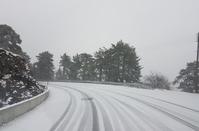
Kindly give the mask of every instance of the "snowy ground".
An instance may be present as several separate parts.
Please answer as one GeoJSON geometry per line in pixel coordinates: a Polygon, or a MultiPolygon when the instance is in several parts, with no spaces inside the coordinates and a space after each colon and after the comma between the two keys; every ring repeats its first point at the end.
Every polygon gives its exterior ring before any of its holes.
{"type": "Polygon", "coordinates": [[[31,111],[0,128],[3,131],[20,131],[24,130],[31,131],[178,131],[193,131],[191,130],[199,131],[199,95],[187,93],[171,91],[152,90],[132,88],[120,86],[103,85],[97,84],[75,83],[49,83],[50,91],[50,95],[48,99],[38,107],[31,111]]]}
{"type": "Polygon", "coordinates": [[[0,131],[47,131],[51,129],[53,125],[62,115],[66,108],[70,98],[68,94],[65,90],[58,88],[54,88],[50,86],[50,93],[48,98],[41,104],[32,110],[19,117],[8,123],[2,126],[0,126],[0,131]]]}

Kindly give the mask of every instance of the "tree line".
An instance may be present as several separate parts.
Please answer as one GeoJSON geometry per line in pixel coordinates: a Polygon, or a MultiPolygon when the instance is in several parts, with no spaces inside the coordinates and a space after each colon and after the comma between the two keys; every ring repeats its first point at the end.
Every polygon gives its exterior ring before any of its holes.
{"type": "Polygon", "coordinates": [[[54,69],[53,62],[53,56],[52,54],[48,52],[44,52],[40,53],[37,57],[38,61],[33,64],[32,69],[34,75],[37,79],[42,80],[53,80],[53,78],[57,80],[80,80],[99,81],[122,82],[137,82],[140,80],[141,74],[141,70],[142,68],[139,63],[140,59],[137,55],[134,47],[122,41],[120,41],[115,44],[112,44],[110,48],[101,48],[92,55],[87,53],[76,54],[76,55],[71,57],[65,53],[61,56],[59,64],[59,69],[55,72],[55,76],[54,78],[53,69],[54,69]]]}
{"type": "MultiPolygon", "coordinates": [[[[137,56],[135,47],[123,42],[124,41],[119,41],[115,44],[111,44],[111,48],[101,48],[92,55],[92,54],[85,53],[77,54],[71,57],[65,53],[61,56],[58,70],[55,71],[55,68],[53,62],[53,56],[50,52],[46,51],[39,53],[37,57],[37,61],[33,63],[30,62],[30,58],[27,53],[23,51],[20,45],[22,42],[19,35],[8,25],[0,25],[0,48],[9,51],[18,55],[22,57],[27,65],[31,69],[30,73],[38,80],[42,81],[63,80],[82,80],[99,81],[122,82],[140,82],[141,74],[141,69],[144,68],[140,66],[140,58],[137,56]]],[[[196,81],[195,75],[196,69],[199,71],[195,61],[189,62],[185,68],[180,70],[179,74],[175,79],[172,84],[174,84],[180,89],[187,92],[198,92],[194,85],[194,81],[196,81]]],[[[165,76],[161,74],[157,73],[152,73],[144,77],[144,83],[148,84],[153,88],[158,88],[169,89],[171,84],[165,76]]],[[[1,64],[5,59],[2,57],[0,60],[1,64]]],[[[0,89],[4,88],[1,82],[0,84],[0,89]]],[[[0,72],[5,70],[0,66],[0,72]]]]}

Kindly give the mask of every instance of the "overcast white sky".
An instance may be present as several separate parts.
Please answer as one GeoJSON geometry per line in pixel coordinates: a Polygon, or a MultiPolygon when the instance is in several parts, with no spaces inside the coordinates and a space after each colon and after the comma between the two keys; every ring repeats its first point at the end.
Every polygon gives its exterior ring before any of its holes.
{"type": "Polygon", "coordinates": [[[55,63],[58,63],[60,55],[66,52],[70,55],[84,52],[93,53],[101,47],[110,47],[110,44],[122,40],[127,43],[136,47],[137,54],[141,57],[141,65],[144,67],[142,71],[143,75],[147,74],[152,71],[159,72],[169,77],[172,81],[178,73],[180,69],[185,67],[187,62],[195,60],[196,50],[196,35],[199,30],[199,0],[0,0],[0,24],[7,24],[13,27],[17,33],[21,35],[23,49],[35,60],[35,56],[39,53],[47,50],[54,54],[55,63]]]}

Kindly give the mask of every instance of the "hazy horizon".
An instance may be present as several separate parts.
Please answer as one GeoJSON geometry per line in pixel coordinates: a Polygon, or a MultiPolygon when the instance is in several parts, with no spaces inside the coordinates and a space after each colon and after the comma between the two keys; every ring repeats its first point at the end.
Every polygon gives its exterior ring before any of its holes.
{"type": "Polygon", "coordinates": [[[31,56],[33,62],[36,60],[35,56],[44,51],[50,51],[54,56],[55,64],[57,68],[60,56],[66,53],[71,56],[77,53],[82,53],[84,52],[92,54],[100,48],[105,47],[109,48],[111,43],[115,43],[121,40],[135,47],[138,55],[141,59],[140,64],[143,68],[142,71],[142,75],[146,75],[152,71],[161,73],[172,80],[178,75],[180,69],[185,68],[187,62],[195,61],[196,57],[196,36],[199,31],[199,19],[198,15],[199,9],[199,0],[167,0],[162,1],[158,0],[153,0],[149,1],[145,0],[141,1],[137,0],[86,0],[82,1],[74,0],[45,0],[41,1],[37,0],[32,1],[22,0],[18,1],[8,0],[2,0],[0,6],[0,24],[6,24],[11,26],[21,37],[23,50],[31,56]]]}

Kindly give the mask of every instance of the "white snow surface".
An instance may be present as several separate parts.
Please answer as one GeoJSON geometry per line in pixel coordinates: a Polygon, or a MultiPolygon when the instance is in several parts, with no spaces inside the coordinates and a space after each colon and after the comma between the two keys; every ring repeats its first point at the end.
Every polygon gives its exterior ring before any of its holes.
{"type": "Polygon", "coordinates": [[[0,127],[0,130],[5,131],[76,131],[179,131],[199,131],[199,94],[194,94],[174,91],[142,89],[120,86],[106,85],[83,83],[75,83],[53,82],[49,84],[50,94],[48,99],[40,105],[31,111],[0,127]]]}
{"type": "Polygon", "coordinates": [[[50,90],[48,98],[41,104],[32,110],[18,117],[12,121],[2,126],[0,126],[0,131],[46,131],[50,130],[50,129],[56,121],[57,120],[60,118],[64,111],[67,105],[69,99],[69,95],[63,90],[59,88],[54,88],[50,86],[49,85],[50,90]]]}

